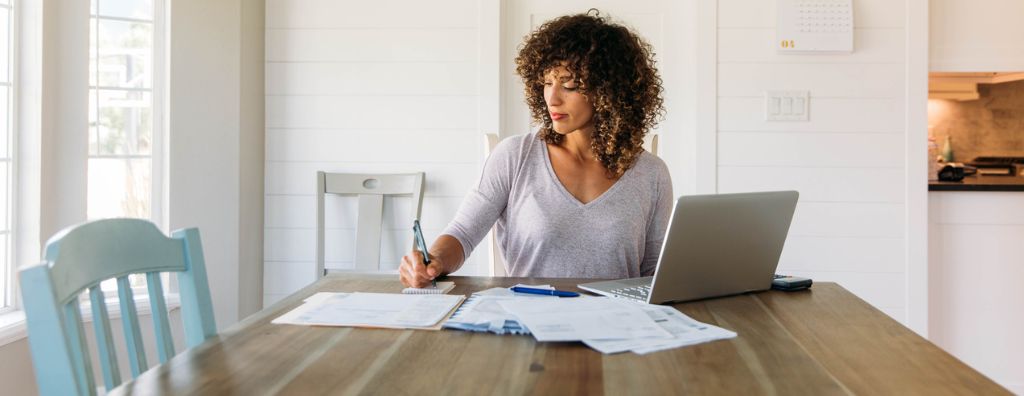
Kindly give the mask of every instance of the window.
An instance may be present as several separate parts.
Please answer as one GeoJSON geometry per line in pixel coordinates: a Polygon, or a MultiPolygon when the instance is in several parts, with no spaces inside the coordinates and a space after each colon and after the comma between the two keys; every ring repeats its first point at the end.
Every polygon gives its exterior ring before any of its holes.
{"type": "Polygon", "coordinates": [[[15,159],[14,155],[13,110],[14,96],[14,56],[13,52],[14,20],[13,5],[10,0],[0,0],[0,312],[9,310],[14,300],[12,293],[14,272],[12,241],[13,229],[14,178],[15,159]]]}
{"type": "Polygon", "coordinates": [[[92,10],[90,42],[90,106],[87,217],[91,219],[114,217],[134,217],[158,220],[158,216],[154,216],[154,203],[160,199],[157,193],[158,169],[154,165],[159,158],[155,158],[159,124],[155,122],[154,89],[154,8],[151,0],[92,0],[92,10]]]}
{"type": "MultiPolygon", "coordinates": [[[[159,97],[159,73],[160,62],[158,42],[161,37],[157,20],[158,0],[91,0],[90,57],[89,126],[87,216],[89,220],[116,217],[146,218],[161,225],[161,131],[159,97]]],[[[133,287],[145,286],[145,277],[140,275],[130,277],[133,287]]],[[[104,289],[116,288],[112,282],[104,285],[104,289]]]]}

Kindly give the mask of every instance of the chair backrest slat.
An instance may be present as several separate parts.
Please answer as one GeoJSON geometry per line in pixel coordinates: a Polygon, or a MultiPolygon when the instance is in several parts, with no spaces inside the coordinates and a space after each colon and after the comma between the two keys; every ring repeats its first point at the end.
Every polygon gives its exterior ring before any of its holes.
{"type": "Polygon", "coordinates": [[[326,222],[325,217],[325,203],[326,181],[325,172],[318,170],[317,175],[316,206],[316,236],[315,234],[316,245],[315,258],[316,264],[314,269],[315,275],[314,279],[318,279],[326,275],[325,264],[325,246],[324,248],[326,222]]]}
{"type": "Polygon", "coordinates": [[[194,324],[185,326],[186,343],[189,348],[195,347],[212,337],[216,336],[216,327],[203,255],[203,250],[198,229],[190,228],[176,231],[171,236],[184,242],[184,248],[185,270],[178,273],[179,288],[182,310],[182,320],[187,324],[194,324]]]}
{"type": "Polygon", "coordinates": [[[91,366],[88,362],[89,355],[84,333],[79,303],[77,297],[75,300],[64,305],[64,320],[65,334],[68,340],[74,373],[79,394],[90,394],[94,393],[95,383],[91,366]]]}
{"type": "Polygon", "coordinates": [[[159,272],[151,272],[147,274],[147,283],[151,310],[151,314],[153,321],[156,344],[158,354],[161,364],[166,362],[175,354],[172,335],[170,329],[168,314],[166,307],[162,284],[162,280],[159,272]]]}
{"type": "Polygon", "coordinates": [[[379,269],[383,214],[383,195],[375,194],[360,194],[357,220],[355,254],[355,262],[353,268],[359,271],[375,271],[379,269]]]}
{"type": "Polygon", "coordinates": [[[144,346],[139,327],[139,319],[134,300],[134,295],[129,280],[127,276],[117,277],[117,284],[123,329],[124,333],[129,364],[133,378],[137,376],[148,369],[147,359],[146,361],[144,346]]]}
{"type": "Polygon", "coordinates": [[[101,288],[98,284],[89,288],[94,330],[100,362],[106,389],[110,390],[117,386],[121,383],[120,372],[118,363],[109,320],[109,315],[106,306],[105,297],[101,288]]]}
{"type": "MultiPolygon", "coordinates": [[[[325,276],[325,204],[324,195],[328,194],[358,196],[359,204],[356,233],[357,237],[356,244],[354,269],[361,271],[380,271],[380,253],[383,213],[383,196],[412,196],[412,216],[409,220],[410,229],[413,219],[419,219],[422,208],[425,177],[423,172],[404,174],[362,174],[334,173],[319,171],[317,175],[317,187],[316,278],[325,276]]],[[[409,239],[411,247],[412,235],[410,231],[409,239]]]]}

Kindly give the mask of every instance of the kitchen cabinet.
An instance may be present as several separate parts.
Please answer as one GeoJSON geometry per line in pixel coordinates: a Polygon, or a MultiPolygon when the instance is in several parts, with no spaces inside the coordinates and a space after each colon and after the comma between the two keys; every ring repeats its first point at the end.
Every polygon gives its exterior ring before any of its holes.
{"type": "Polygon", "coordinates": [[[1024,248],[1024,192],[956,191],[931,191],[929,196],[929,340],[1015,393],[1024,393],[1024,337],[1024,248]]]}
{"type": "Polygon", "coordinates": [[[1018,0],[930,0],[929,5],[929,43],[930,70],[944,72],[1001,72],[1024,71],[1024,1],[1018,0]]]}
{"type": "Polygon", "coordinates": [[[962,101],[979,99],[981,96],[978,88],[979,84],[997,84],[1024,80],[1024,72],[931,72],[929,76],[929,99],[946,99],[962,101]]]}

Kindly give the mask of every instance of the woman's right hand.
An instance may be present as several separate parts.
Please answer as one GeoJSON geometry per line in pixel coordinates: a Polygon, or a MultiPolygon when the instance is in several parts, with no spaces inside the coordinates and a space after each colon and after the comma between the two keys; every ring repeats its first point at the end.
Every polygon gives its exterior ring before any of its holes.
{"type": "Polygon", "coordinates": [[[444,268],[443,264],[439,258],[431,255],[431,262],[428,266],[423,264],[423,254],[414,248],[409,254],[403,256],[402,261],[399,268],[400,280],[403,285],[407,287],[421,288],[429,286],[435,278],[444,274],[444,268]]]}

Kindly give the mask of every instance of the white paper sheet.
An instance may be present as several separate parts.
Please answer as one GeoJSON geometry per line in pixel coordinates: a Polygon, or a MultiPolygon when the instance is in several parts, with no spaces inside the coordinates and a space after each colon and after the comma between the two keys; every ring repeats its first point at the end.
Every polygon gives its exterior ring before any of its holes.
{"type": "Polygon", "coordinates": [[[348,294],[346,293],[324,292],[318,292],[302,300],[307,303],[312,302],[319,302],[331,297],[332,296],[338,294],[348,294]]]}
{"type": "Polygon", "coordinates": [[[496,287],[473,293],[474,295],[487,296],[512,296],[517,293],[512,292],[509,288],[501,287],[496,287]]]}
{"type": "Polygon", "coordinates": [[[452,290],[455,286],[455,282],[437,282],[436,285],[420,288],[407,287],[402,290],[402,294],[445,294],[452,290]]]}
{"type": "Polygon", "coordinates": [[[664,343],[660,343],[643,347],[639,347],[631,349],[632,352],[642,355],[659,351],[692,345],[719,340],[727,339],[737,337],[737,333],[715,326],[709,325],[708,329],[701,332],[707,337],[700,338],[682,339],[672,340],[664,343]]]}
{"type": "Polygon", "coordinates": [[[507,320],[518,320],[515,316],[510,314],[498,305],[498,301],[514,299],[516,297],[510,296],[476,296],[468,305],[463,307],[457,314],[453,316],[450,320],[471,324],[480,325],[486,324],[489,330],[501,329],[507,320]]]}
{"type": "Polygon", "coordinates": [[[356,326],[406,328],[424,328],[436,325],[465,298],[460,295],[414,295],[375,293],[335,293],[330,295],[318,295],[314,298],[307,299],[306,303],[273,320],[272,323],[283,324],[333,326],[356,326]]]}
{"type": "Polygon", "coordinates": [[[459,324],[477,329],[498,333],[502,333],[510,323],[514,323],[516,328],[522,328],[515,316],[507,312],[498,302],[531,297],[521,297],[513,295],[477,295],[470,297],[446,323],[454,325],[459,324]]]}
{"type": "Polygon", "coordinates": [[[736,333],[711,325],[696,321],[672,307],[647,304],[637,304],[644,312],[662,328],[672,335],[672,339],[658,338],[646,338],[587,340],[582,341],[590,347],[603,353],[607,354],[631,351],[635,353],[642,354],[722,339],[732,338],[736,336],[736,333]]]}
{"type": "MultiPolygon", "coordinates": [[[[511,290],[511,288],[501,287],[497,287],[473,293],[475,295],[504,296],[531,297],[549,298],[554,296],[540,294],[524,293],[518,293],[511,290]]],[[[546,285],[530,285],[518,284],[512,287],[525,287],[539,289],[555,290],[554,286],[546,285]]]]}
{"type": "Polygon", "coordinates": [[[554,287],[550,285],[537,285],[521,284],[517,284],[508,288],[510,289],[513,287],[520,287],[536,289],[540,289],[555,290],[555,287],[554,287]]]}
{"type": "Polygon", "coordinates": [[[505,310],[514,315],[531,331],[537,341],[570,341],[635,338],[672,338],[671,334],[659,326],[641,309],[633,303],[606,298],[560,298],[558,299],[520,299],[498,302],[505,310]]]}

